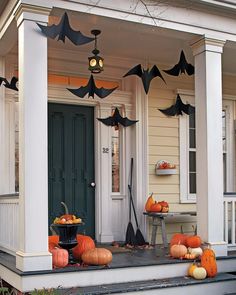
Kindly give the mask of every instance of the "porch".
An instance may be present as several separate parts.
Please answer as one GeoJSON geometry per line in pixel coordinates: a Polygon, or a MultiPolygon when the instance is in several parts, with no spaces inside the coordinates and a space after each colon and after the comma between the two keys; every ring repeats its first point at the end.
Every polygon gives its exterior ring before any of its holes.
{"type": "Polygon", "coordinates": [[[0,251],[0,268],[2,275],[2,279],[13,285],[17,289],[23,292],[31,291],[35,289],[54,288],[61,294],[103,294],[132,293],[139,294],[140,291],[146,294],[154,294],[157,289],[160,294],[178,294],[178,286],[182,292],[190,292],[194,295],[201,284],[201,289],[219,295],[235,291],[236,285],[236,252],[229,252],[227,257],[217,257],[218,275],[214,278],[210,278],[203,281],[198,281],[187,277],[187,270],[192,261],[174,259],[169,256],[168,250],[164,249],[159,245],[156,245],[154,249],[149,249],[143,250],[137,249],[129,250],[124,253],[113,253],[113,258],[112,262],[108,267],[104,266],[88,266],[76,265],[63,268],[44,271],[35,271],[23,272],[15,268],[15,257],[0,251]]]}

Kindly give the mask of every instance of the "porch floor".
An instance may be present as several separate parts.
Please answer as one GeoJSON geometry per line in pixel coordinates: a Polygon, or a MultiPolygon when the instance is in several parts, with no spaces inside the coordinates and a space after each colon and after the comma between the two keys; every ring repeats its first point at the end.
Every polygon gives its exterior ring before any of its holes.
{"type": "MultiPolygon", "coordinates": [[[[109,266],[84,266],[77,264],[68,266],[64,268],[52,269],[54,270],[22,272],[16,268],[16,261],[15,256],[9,254],[2,251],[0,251],[0,264],[4,266],[15,273],[21,276],[44,274],[62,273],[94,270],[105,269],[103,268],[110,269],[123,268],[134,267],[151,266],[158,265],[175,264],[182,263],[191,262],[191,260],[186,260],[174,259],[170,257],[168,253],[168,249],[165,249],[157,245],[152,249],[133,249],[127,252],[123,253],[113,253],[113,259],[109,266]]],[[[218,257],[217,260],[236,259],[236,251],[232,251],[228,253],[228,256],[222,257],[218,257]]]]}

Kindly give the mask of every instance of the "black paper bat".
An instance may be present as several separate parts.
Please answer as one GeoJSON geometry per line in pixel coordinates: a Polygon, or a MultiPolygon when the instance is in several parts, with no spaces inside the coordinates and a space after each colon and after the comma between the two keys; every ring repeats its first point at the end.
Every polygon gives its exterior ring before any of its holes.
{"type": "Polygon", "coordinates": [[[13,76],[9,84],[8,80],[6,78],[0,77],[0,87],[4,81],[5,84],[3,84],[5,87],[13,90],[18,91],[18,87],[17,89],[16,84],[18,82],[18,78],[14,77],[13,76]]]}
{"type": "Polygon", "coordinates": [[[142,81],[146,95],[148,93],[150,84],[153,78],[157,77],[158,76],[166,83],[159,70],[156,65],[153,66],[149,72],[149,69],[146,70],[142,68],[141,64],[138,64],[127,72],[123,77],[125,77],[131,75],[135,75],[139,76],[142,80],[142,81]]]}
{"type": "Polygon", "coordinates": [[[88,93],[88,97],[93,97],[94,99],[94,94],[101,98],[104,98],[113,92],[118,86],[114,88],[108,89],[101,87],[102,88],[97,88],[94,80],[93,75],[91,75],[87,85],[85,86],[81,86],[80,88],[76,89],[72,89],[66,88],[73,94],[82,98],[88,93]]]}
{"type": "Polygon", "coordinates": [[[68,17],[67,13],[65,12],[60,21],[58,25],[52,24],[54,25],[48,26],[44,26],[38,23],[37,23],[40,28],[45,35],[50,38],[54,39],[58,36],[58,40],[62,40],[65,44],[65,37],[67,37],[73,44],[78,45],[82,45],[90,42],[94,40],[94,38],[85,36],[80,31],[76,31],[71,28],[68,17]]]}
{"type": "Polygon", "coordinates": [[[172,68],[168,70],[162,70],[166,73],[170,75],[177,76],[181,73],[185,73],[185,72],[189,75],[193,75],[194,73],[194,66],[189,63],[187,63],[183,50],[182,49],[179,62],[172,68]]]}
{"type": "Polygon", "coordinates": [[[118,127],[118,124],[120,124],[125,127],[130,126],[138,122],[138,120],[131,120],[126,117],[122,117],[119,112],[118,108],[116,108],[112,116],[110,116],[106,118],[96,118],[103,123],[108,126],[114,126],[118,127]]]}
{"type": "Polygon", "coordinates": [[[161,112],[168,116],[183,115],[183,112],[189,115],[195,112],[195,107],[189,104],[184,104],[181,99],[178,93],[175,104],[168,108],[163,110],[159,109],[161,112]]]}

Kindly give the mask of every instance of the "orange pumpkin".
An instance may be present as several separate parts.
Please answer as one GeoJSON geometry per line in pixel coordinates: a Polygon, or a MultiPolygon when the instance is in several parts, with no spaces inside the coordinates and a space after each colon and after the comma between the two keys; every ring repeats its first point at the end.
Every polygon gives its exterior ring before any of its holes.
{"type": "Polygon", "coordinates": [[[200,247],[200,246],[202,243],[201,238],[199,236],[195,235],[191,236],[188,236],[186,240],[187,247],[196,248],[200,247]]]}
{"type": "Polygon", "coordinates": [[[73,254],[74,258],[80,260],[83,253],[88,250],[93,249],[95,248],[95,244],[92,238],[88,236],[78,234],[76,238],[77,238],[77,242],[78,242],[77,246],[72,249],[73,254]]]}
{"type": "Polygon", "coordinates": [[[186,240],[187,236],[185,234],[177,233],[173,235],[170,241],[170,246],[177,245],[179,244],[187,246],[186,245],[186,240]]]}
{"type": "Polygon", "coordinates": [[[64,249],[59,248],[55,248],[51,250],[52,256],[52,261],[53,267],[57,268],[61,268],[66,266],[68,263],[68,251],[64,249]]]}
{"type": "Polygon", "coordinates": [[[151,194],[148,198],[146,202],[145,207],[146,212],[150,212],[150,210],[151,206],[155,203],[155,199],[153,197],[153,193],[151,193],[151,194]]]}
{"type": "Polygon", "coordinates": [[[170,255],[175,258],[182,258],[186,255],[184,254],[187,254],[187,250],[186,246],[182,245],[178,244],[180,245],[175,245],[171,246],[170,251],[170,255]]]}
{"type": "Polygon", "coordinates": [[[214,251],[211,249],[207,249],[203,250],[203,253],[201,257],[201,266],[205,268],[207,273],[207,276],[210,277],[215,277],[217,273],[217,265],[214,251]]]}
{"type": "Polygon", "coordinates": [[[51,235],[53,236],[48,236],[48,245],[49,251],[50,251],[56,247],[58,247],[59,237],[58,235],[51,235]]]}
{"type": "Polygon", "coordinates": [[[163,207],[159,204],[161,203],[156,202],[155,203],[151,205],[150,210],[152,212],[161,212],[162,208],[163,207]]]}
{"type": "Polygon", "coordinates": [[[104,248],[96,248],[87,251],[82,254],[82,260],[85,264],[92,265],[105,265],[109,264],[112,260],[112,252],[104,248]]]}

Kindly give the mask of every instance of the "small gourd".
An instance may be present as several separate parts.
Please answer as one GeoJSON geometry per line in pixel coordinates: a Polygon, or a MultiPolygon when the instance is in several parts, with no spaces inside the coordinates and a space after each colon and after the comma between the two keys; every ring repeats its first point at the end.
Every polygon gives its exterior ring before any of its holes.
{"type": "Polygon", "coordinates": [[[193,273],[194,269],[198,267],[196,263],[193,263],[189,266],[188,271],[188,276],[193,277],[193,273]]]}
{"type": "Polygon", "coordinates": [[[151,193],[151,194],[148,198],[146,202],[145,207],[146,212],[150,212],[151,210],[150,211],[151,206],[155,203],[155,199],[153,197],[153,193],[151,193]]]}
{"type": "Polygon", "coordinates": [[[193,271],[193,278],[197,279],[198,280],[202,280],[206,278],[207,274],[206,270],[205,268],[201,266],[202,267],[196,267],[193,271]]]}
{"type": "Polygon", "coordinates": [[[207,248],[206,250],[205,248],[201,257],[201,264],[206,270],[208,278],[209,277],[215,277],[217,273],[217,265],[214,251],[211,249],[207,248]]]}
{"type": "Polygon", "coordinates": [[[53,267],[57,268],[61,268],[66,266],[68,263],[68,251],[64,249],[60,248],[55,248],[51,250],[52,256],[52,261],[53,267]]]}
{"type": "Polygon", "coordinates": [[[193,254],[197,255],[196,256],[196,258],[202,255],[203,251],[202,252],[202,248],[199,247],[195,248],[188,247],[188,253],[193,254]]]}
{"type": "Polygon", "coordinates": [[[194,254],[188,253],[186,254],[185,254],[183,258],[188,259],[192,259],[192,260],[196,258],[196,255],[194,254]]]}
{"type": "Polygon", "coordinates": [[[178,244],[179,245],[175,245],[171,246],[170,251],[170,255],[175,258],[183,258],[186,253],[187,255],[187,250],[186,246],[178,244]]]}

